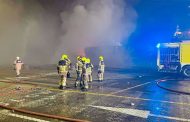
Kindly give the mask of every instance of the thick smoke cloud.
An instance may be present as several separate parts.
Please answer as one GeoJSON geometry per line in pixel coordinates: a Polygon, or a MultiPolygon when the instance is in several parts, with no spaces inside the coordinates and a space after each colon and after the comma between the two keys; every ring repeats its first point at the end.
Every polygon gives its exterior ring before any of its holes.
{"type": "Polygon", "coordinates": [[[18,6],[16,5],[15,4],[16,8],[12,8],[14,7],[14,3],[8,0],[1,0],[0,3],[0,55],[1,57],[0,64],[4,64],[7,62],[11,61],[11,58],[13,61],[13,56],[17,55],[17,53],[23,55],[24,51],[22,47],[26,46],[25,45],[22,39],[22,36],[17,36],[20,35],[21,35],[21,33],[24,29],[21,23],[22,19],[20,17],[22,13],[22,6],[18,6]]]}
{"type": "Polygon", "coordinates": [[[30,64],[46,64],[50,63],[51,59],[54,54],[55,49],[56,45],[56,41],[58,41],[59,31],[59,26],[57,21],[57,17],[50,13],[47,13],[39,3],[37,0],[1,0],[0,3],[0,55],[1,57],[0,64],[5,65],[3,64],[8,64],[12,63],[16,56],[21,56],[25,63],[30,64]]]}
{"type": "Polygon", "coordinates": [[[0,64],[9,64],[13,61],[16,56],[21,56],[27,64],[39,65],[48,64],[52,64],[56,63],[62,53],[66,53],[73,57],[80,54],[84,54],[84,49],[88,47],[97,46],[101,46],[120,45],[125,38],[126,41],[135,28],[135,21],[137,17],[136,13],[132,7],[122,0],[62,0],[57,0],[53,1],[47,0],[0,0],[0,55],[1,57],[0,64]]]}
{"type": "Polygon", "coordinates": [[[94,46],[111,46],[120,45],[124,39],[128,38],[130,34],[134,31],[135,27],[135,21],[137,16],[134,10],[128,5],[121,0],[97,0],[99,1],[94,0],[89,2],[79,3],[74,6],[72,10],[68,11],[64,11],[61,13],[62,25],[63,35],[61,38],[62,42],[61,43],[57,54],[59,54],[59,52],[64,52],[66,51],[71,54],[79,54],[84,53],[84,48],[94,46]]]}
{"type": "MultiPolygon", "coordinates": [[[[104,55],[105,59],[109,62],[108,65],[114,67],[126,67],[132,65],[129,56],[122,47],[116,48],[110,46],[121,46],[123,40],[127,40],[127,39],[134,30],[135,28],[135,22],[137,15],[133,8],[125,2],[121,0],[93,0],[95,1],[82,2],[76,3],[70,11],[64,11],[61,13],[62,27],[63,34],[61,38],[61,42],[57,52],[60,55],[61,52],[65,52],[73,56],[80,55],[85,55],[84,49],[88,47],[101,47],[102,48],[94,48],[94,51],[91,51],[92,53],[87,52],[89,57],[93,59],[93,60],[97,60],[99,54],[104,55]],[[113,62],[114,63],[110,63],[110,61],[113,62]],[[126,62],[127,59],[127,64],[126,62]]],[[[90,48],[89,49],[85,51],[90,51],[90,48]]],[[[98,62],[93,62],[96,63],[98,62]]]]}

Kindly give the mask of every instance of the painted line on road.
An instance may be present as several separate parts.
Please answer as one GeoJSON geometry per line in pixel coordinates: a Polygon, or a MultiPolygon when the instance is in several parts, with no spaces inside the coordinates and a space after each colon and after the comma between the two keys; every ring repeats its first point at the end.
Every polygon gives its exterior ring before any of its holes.
{"type": "Polygon", "coordinates": [[[125,91],[129,90],[142,86],[152,83],[153,82],[148,82],[141,84],[131,87],[121,90],[118,90],[120,91],[109,93],[111,94],[115,94],[125,91]]]}
{"type": "Polygon", "coordinates": [[[178,102],[168,101],[156,100],[143,98],[135,97],[122,96],[111,94],[98,93],[90,92],[84,92],[77,90],[63,90],[52,88],[45,88],[48,90],[55,91],[59,91],[71,93],[77,93],[81,94],[94,95],[98,96],[113,97],[117,98],[130,99],[139,100],[148,101],[155,102],[166,103],[170,104],[185,105],[190,106],[190,103],[186,103],[178,102]]]}
{"type": "Polygon", "coordinates": [[[133,116],[147,119],[147,118],[151,116],[154,117],[162,118],[166,119],[173,120],[181,121],[190,122],[190,119],[181,118],[177,117],[165,116],[161,115],[151,114],[150,111],[144,110],[133,109],[127,108],[122,108],[112,107],[98,106],[88,105],[91,107],[97,108],[110,111],[121,113],[133,116]]]}
{"type": "Polygon", "coordinates": [[[32,121],[39,122],[51,122],[49,121],[48,121],[40,119],[35,118],[22,115],[11,113],[7,110],[2,110],[1,112],[0,110],[0,114],[7,116],[10,116],[19,118],[32,121]]]}
{"type": "Polygon", "coordinates": [[[124,108],[111,107],[99,106],[88,105],[91,107],[98,108],[100,109],[112,111],[125,114],[134,116],[144,118],[148,118],[148,116],[150,113],[150,111],[140,110],[136,109],[124,108]]]}
{"type": "MultiPolygon", "coordinates": [[[[135,88],[146,85],[151,83],[153,82],[145,82],[147,83],[140,84],[133,87],[130,87],[119,91],[110,93],[111,94],[115,94],[125,91],[135,88]]],[[[168,77],[168,76],[158,79],[155,80],[155,81],[164,79],[168,77]]]]}
{"type": "MultiPolygon", "coordinates": [[[[99,96],[114,97],[119,98],[130,99],[139,100],[148,101],[155,102],[166,103],[170,104],[185,105],[190,106],[190,103],[186,103],[178,102],[168,101],[156,100],[143,98],[135,97],[122,96],[111,94],[107,93],[109,94],[100,93],[88,92],[84,92],[77,90],[63,90],[57,89],[50,87],[45,89],[48,89],[46,90],[57,91],[66,92],[75,93],[86,94],[99,96]]],[[[53,72],[52,74],[54,74],[53,72]]],[[[162,79],[164,79],[163,77],[162,79]]],[[[159,80],[158,78],[157,80],[159,80]]]]}
{"type": "Polygon", "coordinates": [[[49,73],[45,73],[34,75],[22,77],[7,77],[4,79],[11,80],[24,79],[29,79],[33,78],[42,77],[48,76],[57,75],[57,72],[53,72],[49,73]]]}
{"type": "Polygon", "coordinates": [[[155,117],[168,119],[173,120],[181,121],[190,122],[190,119],[181,118],[175,117],[165,116],[161,115],[149,114],[149,116],[155,117]]]}

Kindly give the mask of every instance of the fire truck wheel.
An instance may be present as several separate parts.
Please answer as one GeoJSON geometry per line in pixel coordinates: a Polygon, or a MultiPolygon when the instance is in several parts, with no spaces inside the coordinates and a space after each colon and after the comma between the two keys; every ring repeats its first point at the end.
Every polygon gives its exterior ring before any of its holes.
{"type": "Polygon", "coordinates": [[[190,77],[190,66],[185,66],[183,69],[183,75],[187,77],[190,77]]]}

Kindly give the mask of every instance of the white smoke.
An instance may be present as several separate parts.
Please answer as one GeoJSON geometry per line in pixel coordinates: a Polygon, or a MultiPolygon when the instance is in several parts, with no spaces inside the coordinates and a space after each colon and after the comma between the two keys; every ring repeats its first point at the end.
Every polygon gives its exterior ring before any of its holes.
{"type": "Polygon", "coordinates": [[[17,8],[12,8],[14,4],[14,3],[8,0],[1,0],[0,3],[0,58],[1,56],[0,64],[4,64],[12,60],[13,61],[15,57],[19,54],[20,55],[24,54],[21,52],[24,52],[22,48],[24,45],[22,40],[22,36],[17,36],[20,35],[21,35],[21,31],[23,30],[23,25],[19,22],[23,20],[20,18],[20,14],[22,10],[22,7],[20,6],[14,6],[17,8]]]}
{"type": "Polygon", "coordinates": [[[68,53],[71,57],[76,55],[83,54],[86,47],[97,46],[103,46],[123,44],[122,43],[123,40],[128,38],[135,28],[135,23],[137,15],[134,9],[123,0],[73,0],[74,3],[68,2],[69,3],[66,7],[63,0],[57,0],[56,2],[62,4],[60,5],[56,4],[51,6],[52,2],[51,0],[47,0],[47,2],[41,3],[40,0],[33,0],[29,1],[25,0],[0,0],[0,58],[1,56],[0,64],[9,64],[13,62],[16,56],[20,56],[26,64],[45,64],[56,63],[62,53],[68,53]],[[61,7],[59,6],[64,6],[59,11],[53,11],[57,7],[61,7]],[[48,10],[43,7],[48,5],[48,10]]]}
{"type": "Polygon", "coordinates": [[[83,51],[86,47],[97,46],[105,46],[112,45],[121,44],[124,39],[128,38],[135,28],[135,24],[137,16],[136,12],[135,11],[131,6],[126,4],[123,0],[91,0],[91,1],[78,3],[69,11],[64,11],[60,14],[62,22],[62,27],[63,35],[61,38],[61,42],[58,48],[56,55],[57,53],[59,57],[63,52],[68,53],[72,55],[79,55],[85,51],[83,51]]]}
{"type": "Polygon", "coordinates": [[[53,57],[56,46],[56,41],[58,41],[58,37],[59,33],[58,32],[60,27],[57,25],[59,24],[56,19],[59,18],[49,13],[47,13],[37,0],[30,1],[20,0],[0,0],[0,58],[1,56],[0,64],[11,64],[17,56],[20,56],[22,60],[23,59],[26,64],[46,64],[50,63],[52,57],[53,57]]]}

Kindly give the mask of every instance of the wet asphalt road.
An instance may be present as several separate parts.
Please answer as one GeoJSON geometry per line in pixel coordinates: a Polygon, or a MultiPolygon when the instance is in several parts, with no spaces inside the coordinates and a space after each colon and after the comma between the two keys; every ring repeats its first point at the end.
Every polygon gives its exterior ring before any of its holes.
{"type": "MultiPolygon", "coordinates": [[[[173,82],[165,85],[165,86],[175,88],[174,82],[176,81],[178,86],[184,82],[179,83],[176,77],[163,75],[159,75],[156,73],[150,71],[148,72],[133,70],[110,69],[106,71],[105,76],[105,80],[102,82],[98,82],[96,77],[96,73],[93,74],[94,80],[93,82],[89,84],[90,87],[88,91],[86,92],[81,91],[79,87],[74,89],[74,79],[75,81],[74,71],[72,74],[72,78],[68,79],[68,88],[64,90],[58,90],[58,81],[59,79],[54,70],[45,70],[43,69],[38,71],[42,74],[45,74],[53,72],[53,74],[36,76],[39,74],[37,72],[34,76],[32,73],[25,74],[20,78],[16,78],[12,75],[8,76],[2,76],[0,80],[6,79],[12,81],[20,80],[22,82],[28,82],[44,84],[44,86],[38,86],[36,87],[28,85],[19,85],[22,89],[26,89],[29,87],[35,87],[33,88],[29,88],[28,92],[24,92],[21,96],[19,92],[14,95],[0,96],[1,103],[9,103],[10,106],[32,111],[44,113],[64,116],[78,119],[87,120],[95,122],[171,122],[190,121],[190,96],[172,92],[164,90],[157,86],[155,81],[159,79],[172,79],[173,82]],[[22,103],[18,102],[14,102],[14,100],[20,101],[24,100],[22,103]]],[[[0,121],[12,121],[16,122],[21,120],[26,121],[33,121],[31,120],[27,120],[16,117],[15,118],[8,115],[7,116],[0,114],[2,119],[0,121]]],[[[50,121],[60,121],[35,116],[25,115],[43,120],[50,121]]],[[[185,87],[178,87],[178,90],[183,89],[188,89],[188,79],[182,79],[186,81],[185,83],[185,87]]],[[[12,91],[17,86],[13,85],[10,88],[12,91]]],[[[7,91],[9,88],[7,86],[7,91]]]]}

